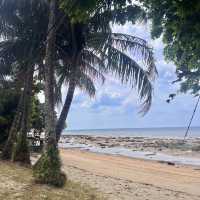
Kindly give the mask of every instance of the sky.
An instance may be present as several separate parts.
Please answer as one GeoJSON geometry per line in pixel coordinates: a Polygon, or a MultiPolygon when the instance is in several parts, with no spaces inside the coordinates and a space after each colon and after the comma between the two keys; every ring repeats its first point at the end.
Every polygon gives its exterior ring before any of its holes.
{"type": "MultiPolygon", "coordinates": [[[[95,98],[91,99],[87,94],[77,89],[75,92],[75,96],[68,118],[67,123],[68,129],[72,130],[83,129],[96,129],[119,128],[136,128],[159,127],[183,127],[187,126],[191,117],[195,104],[197,100],[189,94],[179,94],[170,104],[166,103],[166,100],[170,94],[176,92],[179,88],[179,84],[172,84],[172,81],[176,80],[175,67],[172,63],[167,63],[164,58],[163,53],[163,48],[164,46],[161,38],[155,40],[151,40],[150,33],[150,26],[147,24],[140,24],[134,25],[127,23],[126,25],[113,27],[113,32],[123,33],[139,37],[145,39],[154,49],[154,54],[159,75],[154,84],[154,93],[152,106],[149,112],[144,116],[139,115],[140,107],[140,103],[137,97],[137,92],[129,87],[120,83],[116,78],[109,75],[106,77],[106,81],[103,86],[99,83],[96,84],[97,92],[95,98]]],[[[192,124],[192,126],[199,126],[200,120],[199,108],[198,108],[192,124]]],[[[67,88],[63,88],[63,98],[67,92],[67,88]]]]}

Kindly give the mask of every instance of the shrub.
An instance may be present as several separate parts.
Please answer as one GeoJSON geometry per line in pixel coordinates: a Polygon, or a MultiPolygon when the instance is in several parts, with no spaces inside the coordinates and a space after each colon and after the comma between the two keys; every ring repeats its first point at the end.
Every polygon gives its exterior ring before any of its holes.
{"type": "Polygon", "coordinates": [[[58,187],[63,187],[66,181],[66,176],[65,174],[61,172],[61,161],[59,157],[59,152],[57,147],[54,141],[52,142],[51,142],[47,145],[46,150],[38,161],[34,166],[33,169],[33,174],[37,183],[39,183],[51,185],[58,187]]]}

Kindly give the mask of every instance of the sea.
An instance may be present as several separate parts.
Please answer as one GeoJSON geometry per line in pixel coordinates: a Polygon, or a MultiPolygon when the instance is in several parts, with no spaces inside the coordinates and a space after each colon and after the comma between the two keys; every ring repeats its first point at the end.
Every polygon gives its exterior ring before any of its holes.
{"type": "MultiPolygon", "coordinates": [[[[108,129],[101,129],[73,130],[69,130],[65,129],[62,134],[65,135],[84,135],[95,136],[114,137],[146,137],[165,138],[183,138],[186,133],[187,127],[165,127],[159,128],[161,127],[157,128],[128,128],[108,129]]],[[[200,127],[191,127],[188,132],[187,136],[191,138],[200,138],[200,127]]]]}

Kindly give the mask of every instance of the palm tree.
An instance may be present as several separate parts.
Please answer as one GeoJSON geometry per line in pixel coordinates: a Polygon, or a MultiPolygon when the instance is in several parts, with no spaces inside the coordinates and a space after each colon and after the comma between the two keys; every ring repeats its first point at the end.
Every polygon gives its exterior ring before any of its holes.
{"type": "MultiPolygon", "coordinates": [[[[12,150],[14,149],[14,143],[16,140],[16,136],[19,131],[19,138],[27,131],[27,127],[28,121],[26,121],[28,118],[29,112],[25,111],[28,110],[31,105],[31,94],[33,81],[33,77],[34,67],[29,67],[29,66],[28,62],[26,67],[21,63],[20,62],[23,56],[20,57],[20,56],[16,54],[15,47],[18,46],[18,42],[9,40],[5,41],[1,42],[0,46],[2,47],[0,50],[0,55],[2,62],[0,67],[1,69],[6,67],[10,72],[10,73],[6,75],[13,79],[18,79],[17,81],[15,80],[16,86],[16,90],[20,91],[22,88],[21,96],[19,100],[17,111],[11,127],[10,129],[9,136],[2,153],[2,158],[5,159],[10,159],[12,154],[12,150]],[[12,73],[11,70],[22,70],[21,72],[17,72],[14,76],[12,73]],[[23,124],[22,128],[20,126],[23,124]],[[22,122],[24,121],[25,123],[22,122]]],[[[18,153],[17,154],[13,154],[13,159],[14,161],[18,161],[26,163],[30,163],[29,155],[28,148],[27,148],[25,152],[25,149],[21,149],[20,151],[16,149],[18,153]],[[17,158],[14,157],[17,155],[17,158]]],[[[25,144],[23,148],[27,146],[25,137],[22,138],[25,138],[21,141],[25,144]]],[[[20,145],[15,146],[20,148],[20,145]]]]}
{"type": "Polygon", "coordinates": [[[3,151],[3,159],[10,159],[13,150],[14,150],[13,146],[16,140],[18,132],[19,134],[15,151],[16,153],[13,154],[13,160],[28,163],[30,162],[28,149],[26,142],[25,132],[27,132],[27,128],[30,103],[31,103],[31,92],[33,76],[35,66],[40,64],[44,50],[40,46],[46,32],[42,32],[45,28],[46,22],[40,19],[45,19],[46,12],[42,12],[43,11],[47,11],[43,1],[35,0],[37,1],[27,1],[15,0],[17,1],[10,0],[6,1],[0,0],[0,35],[4,40],[0,42],[0,55],[1,63],[0,68],[5,68],[10,69],[9,77],[19,80],[20,84],[17,84],[18,90],[22,90],[20,99],[18,104],[18,108],[9,133],[9,137],[3,151]],[[37,13],[37,8],[40,8],[42,13],[37,13]],[[26,144],[23,146],[18,144],[26,144]],[[44,28],[40,30],[41,27],[45,27],[44,28]]]}
{"type": "Polygon", "coordinates": [[[33,82],[34,66],[30,66],[27,71],[26,74],[26,78],[25,78],[23,95],[22,102],[23,112],[21,118],[21,123],[19,133],[16,142],[16,144],[13,150],[12,155],[12,160],[16,162],[19,162],[25,164],[30,164],[30,160],[29,149],[27,141],[27,136],[29,120],[30,113],[31,109],[32,101],[32,92],[33,82]]]}
{"type": "MultiPolygon", "coordinates": [[[[104,4],[96,9],[86,22],[83,23],[79,22],[75,23],[69,21],[67,30],[69,34],[67,40],[61,36],[60,40],[57,40],[57,45],[65,58],[65,68],[62,73],[59,83],[59,87],[61,88],[63,82],[67,80],[68,84],[68,92],[59,118],[56,125],[57,140],[59,140],[62,131],[72,102],[75,89],[81,73],[85,73],[85,71],[91,70],[97,74],[103,75],[107,73],[113,74],[116,78],[120,79],[123,84],[130,84],[133,88],[135,85],[141,99],[144,100],[141,112],[145,113],[149,110],[152,100],[152,93],[153,89],[151,81],[157,72],[155,67],[152,49],[148,46],[147,42],[140,38],[124,34],[117,33],[113,33],[109,23],[115,22],[119,24],[123,24],[125,20],[129,20],[131,10],[136,12],[130,16],[133,20],[133,16],[137,16],[137,20],[144,12],[136,6],[134,7],[129,5],[121,10],[117,7],[116,9],[112,9],[104,4]],[[143,68],[134,60],[134,56],[141,59],[143,62],[143,68]]],[[[92,85],[91,80],[89,85],[92,85]]]]}
{"type": "MultiPolygon", "coordinates": [[[[61,90],[63,83],[67,83],[69,87],[62,110],[57,122],[56,126],[56,130],[57,140],[59,140],[60,136],[65,124],[73,98],[76,86],[77,88],[78,86],[81,90],[85,90],[92,97],[94,96],[96,91],[94,83],[95,80],[100,80],[103,84],[106,77],[102,74],[103,68],[101,70],[97,67],[91,64],[90,60],[86,58],[87,51],[83,52],[82,49],[82,43],[78,43],[77,39],[81,41],[81,34],[79,38],[77,38],[77,33],[78,32],[74,32],[79,29],[78,33],[81,33],[81,26],[78,27],[71,24],[69,27],[67,27],[69,33],[67,40],[69,45],[62,45],[66,43],[66,38],[57,38],[56,44],[59,48],[60,54],[63,58],[63,66],[59,66],[57,70],[57,74],[59,79],[57,85],[58,93],[57,97],[61,100],[61,90]]],[[[66,28],[61,27],[62,31],[66,28]]],[[[101,68],[103,64],[104,65],[102,61],[101,68]]]]}
{"type": "Polygon", "coordinates": [[[61,171],[61,164],[58,149],[56,138],[55,127],[55,112],[54,108],[55,104],[54,94],[55,74],[55,70],[54,66],[55,66],[54,60],[55,52],[56,28],[54,27],[56,22],[57,1],[55,0],[51,0],[49,4],[49,18],[46,48],[45,61],[45,70],[44,68],[45,76],[45,109],[46,113],[45,120],[45,128],[47,139],[46,146],[43,153],[41,157],[34,167],[34,176],[38,182],[42,183],[49,184],[61,187],[65,184],[66,177],[61,171]]]}

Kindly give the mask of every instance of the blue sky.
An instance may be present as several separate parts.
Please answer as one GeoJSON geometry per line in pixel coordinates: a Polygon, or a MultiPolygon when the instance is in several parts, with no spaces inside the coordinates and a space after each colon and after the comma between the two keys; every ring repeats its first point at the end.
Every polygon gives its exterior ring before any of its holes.
{"type": "MultiPolygon", "coordinates": [[[[138,112],[140,109],[140,105],[137,97],[137,93],[129,87],[121,84],[117,79],[109,75],[104,85],[96,83],[97,91],[96,98],[91,99],[84,93],[78,90],[75,93],[75,98],[69,114],[68,120],[67,121],[68,129],[94,129],[117,128],[155,127],[178,127],[187,125],[192,113],[196,100],[189,94],[179,94],[172,103],[168,104],[165,102],[169,94],[175,92],[179,89],[179,85],[170,84],[172,81],[176,79],[174,63],[168,63],[164,60],[163,53],[163,44],[161,38],[153,41],[150,37],[150,25],[139,24],[135,25],[127,24],[123,26],[116,26],[113,28],[115,32],[120,32],[140,37],[147,40],[149,44],[153,45],[155,55],[157,68],[158,68],[159,76],[154,85],[154,95],[152,107],[148,113],[143,118],[138,112]]],[[[198,109],[192,125],[195,126],[199,126],[200,122],[199,121],[200,114],[198,109]]],[[[66,89],[64,89],[64,94],[66,93],[66,89]]]]}

